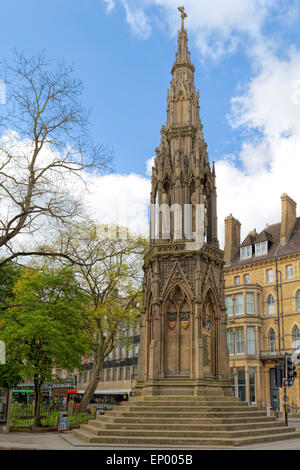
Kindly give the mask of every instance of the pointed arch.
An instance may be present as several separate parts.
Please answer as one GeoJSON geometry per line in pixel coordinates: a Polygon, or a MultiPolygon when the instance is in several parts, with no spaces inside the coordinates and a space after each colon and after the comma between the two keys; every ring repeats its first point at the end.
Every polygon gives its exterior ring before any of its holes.
{"type": "Polygon", "coordinates": [[[271,294],[270,293],[267,297],[267,313],[270,314],[274,314],[275,312],[275,303],[274,296],[271,294]]]}
{"type": "Polygon", "coordinates": [[[212,322],[214,322],[217,311],[218,301],[216,296],[214,290],[210,284],[207,288],[203,297],[203,325],[206,325],[208,320],[212,322]]]}
{"type": "Polygon", "coordinates": [[[299,324],[294,324],[293,328],[292,329],[292,347],[294,350],[300,348],[300,329],[298,325],[299,324]]]}
{"type": "Polygon", "coordinates": [[[165,312],[165,308],[169,299],[173,299],[172,300],[178,307],[179,308],[183,301],[186,299],[189,305],[190,310],[192,307],[190,299],[190,294],[187,290],[184,285],[177,281],[176,281],[169,286],[165,292],[164,298],[165,298],[163,305],[163,309],[165,312]]]}
{"type": "Polygon", "coordinates": [[[296,293],[296,310],[299,311],[300,311],[300,289],[298,289],[296,293]]]}
{"type": "Polygon", "coordinates": [[[166,282],[162,291],[162,298],[167,299],[171,290],[177,285],[178,285],[182,288],[186,295],[188,299],[192,299],[192,293],[191,288],[188,282],[185,274],[179,262],[177,261],[176,261],[173,266],[170,274],[166,282]]]}
{"type": "Polygon", "coordinates": [[[268,332],[268,339],[269,351],[271,352],[275,352],[276,350],[276,334],[273,328],[274,327],[271,327],[268,332]]]}
{"type": "Polygon", "coordinates": [[[163,368],[165,376],[189,376],[191,368],[191,335],[192,305],[185,289],[178,281],[168,288],[163,306],[164,318],[163,326],[164,336],[163,368]]]}
{"type": "Polygon", "coordinates": [[[205,276],[204,283],[205,287],[206,286],[202,296],[204,300],[206,296],[209,291],[210,291],[212,296],[213,296],[216,306],[220,303],[220,301],[219,294],[215,277],[214,269],[210,266],[209,266],[205,276]]]}

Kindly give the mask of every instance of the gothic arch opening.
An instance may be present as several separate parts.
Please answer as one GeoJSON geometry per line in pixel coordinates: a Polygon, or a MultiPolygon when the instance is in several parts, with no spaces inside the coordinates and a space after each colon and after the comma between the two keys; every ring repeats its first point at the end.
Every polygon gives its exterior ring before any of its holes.
{"type": "Polygon", "coordinates": [[[185,292],[181,286],[177,284],[170,291],[166,299],[164,306],[164,336],[163,367],[165,376],[189,376],[191,367],[191,332],[192,330],[191,305],[185,292]]]}
{"type": "Polygon", "coordinates": [[[202,319],[202,335],[203,357],[203,367],[204,375],[215,375],[216,373],[217,342],[217,326],[216,322],[217,304],[216,299],[211,289],[209,289],[206,294],[203,304],[202,319]]]}

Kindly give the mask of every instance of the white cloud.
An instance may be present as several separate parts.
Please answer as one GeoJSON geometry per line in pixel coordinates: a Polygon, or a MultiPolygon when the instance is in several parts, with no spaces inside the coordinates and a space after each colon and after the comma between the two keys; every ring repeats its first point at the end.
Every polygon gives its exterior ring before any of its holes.
{"type": "MultiPolygon", "coordinates": [[[[46,191],[49,186],[66,202],[73,199],[80,201],[84,212],[98,224],[115,224],[129,228],[132,233],[141,234],[147,236],[149,232],[148,207],[150,200],[150,179],[144,176],[135,174],[122,175],[112,174],[101,176],[82,171],[80,179],[68,170],[59,172],[48,171],[46,184],[40,187],[41,191],[46,191]]],[[[19,156],[5,166],[6,173],[18,181],[17,185],[12,184],[10,189],[8,178],[7,187],[17,200],[21,197],[20,183],[26,180],[28,159],[32,152],[32,143],[28,140],[22,140],[16,132],[11,131],[0,137],[0,147],[13,150],[13,154],[19,156]]],[[[57,225],[50,217],[40,216],[31,227],[16,237],[11,242],[15,250],[33,249],[36,244],[49,244],[57,238],[57,225]]],[[[0,193],[1,211],[1,219],[10,220],[18,210],[9,198],[5,198],[5,192],[0,193]]],[[[56,156],[49,146],[45,146],[39,155],[39,159],[36,165],[42,168],[54,160],[56,156]]],[[[35,196],[35,202],[45,206],[52,195],[45,192],[39,196],[35,196]]],[[[5,155],[0,151],[0,161],[5,162],[5,155]]]]}
{"type": "Polygon", "coordinates": [[[150,199],[150,180],[140,175],[133,174],[127,175],[107,175],[100,177],[89,177],[89,192],[85,195],[84,202],[89,213],[96,222],[104,224],[116,224],[124,227],[128,227],[132,232],[147,235],[149,230],[148,211],[148,206],[150,199]]]}
{"type": "Polygon", "coordinates": [[[154,161],[155,157],[154,156],[150,158],[146,161],[146,175],[150,177],[152,176],[152,168],[154,165],[154,161]]]}
{"type": "Polygon", "coordinates": [[[216,163],[219,210],[219,223],[221,235],[223,231],[224,218],[231,213],[242,222],[243,237],[252,229],[262,230],[268,224],[279,222],[281,217],[281,205],[280,196],[285,192],[300,204],[300,187],[299,183],[300,161],[300,53],[292,49],[283,61],[272,55],[265,55],[261,64],[259,72],[251,81],[244,95],[232,99],[232,105],[231,124],[237,128],[241,126],[253,132],[253,136],[243,142],[239,157],[240,163],[239,168],[236,161],[220,160],[216,163]],[[254,133],[259,130],[259,135],[254,133]]]}
{"type": "Polygon", "coordinates": [[[130,27],[133,34],[142,39],[146,39],[150,36],[151,32],[151,27],[148,18],[143,10],[135,5],[136,2],[129,0],[121,0],[125,10],[126,14],[126,19],[130,27]]]}
{"type": "MultiPolygon", "coordinates": [[[[186,22],[189,31],[193,36],[202,56],[217,59],[221,56],[235,51],[241,41],[246,38],[249,48],[249,37],[254,43],[261,40],[261,30],[272,8],[277,5],[276,0],[215,0],[211,2],[205,2],[197,0],[182,0],[181,4],[185,7],[188,16],[186,22]]],[[[152,30],[150,22],[167,25],[172,36],[175,36],[180,26],[180,18],[178,10],[178,3],[173,0],[119,0],[125,9],[126,19],[133,33],[139,37],[144,39],[149,37],[152,30]]],[[[110,4],[112,0],[104,0],[110,4]]]]}
{"type": "MultiPolygon", "coordinates": [[[[184,5],[188,15],[186,22],[188,30],[194,35],[196,44],[199,48],[202,55],[217,58],[226,53],[231,53],[235,51],[244,34],[253,39],[259,37],[262,26],[268,14],[269,10],[274,5],[274,0],[215,0],[212,2],[199,2],[199,0],[185,0],[181,3],[184,5]]],[[[179,21],[177,7],[177,3],[172,0],[153,0],[154,4],[159,5],[165,9],[170,27],[174,36],[178,29],[179,21]]]]}
{"type": "Polygon", "coordinates": [[[115,0],[104,0],[105,4],[106,2],[107,7],[106,9],[107,13],[110,13],[115,7],[115,0]]]}

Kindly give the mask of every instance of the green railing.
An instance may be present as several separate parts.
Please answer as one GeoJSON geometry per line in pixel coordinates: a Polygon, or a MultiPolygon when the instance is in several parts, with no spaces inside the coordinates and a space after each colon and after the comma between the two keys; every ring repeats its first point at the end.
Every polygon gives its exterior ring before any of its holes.
{"type": "MultiPolygon", "coordinates": [[[[32,429],[34,425],[33,418],[33,404],[21,404],[14,401],[11,406],[10,417],[10,429],[12,430],[21,428],[22,429],[32,429]]],[[[41,426],[44,428],[57,428],[58,422],[58,412],[63,411],[60,407],[46,406],[42,406],[40,414],[41,420],[41,426]]],[[[74,408],[73,412],[66,414],[71,428],[79,427],[82,424],[86,424],[87,422],[95,417],[96,411],[92,409],[89,409],[84,412],[80,412],[74,408]]]]}

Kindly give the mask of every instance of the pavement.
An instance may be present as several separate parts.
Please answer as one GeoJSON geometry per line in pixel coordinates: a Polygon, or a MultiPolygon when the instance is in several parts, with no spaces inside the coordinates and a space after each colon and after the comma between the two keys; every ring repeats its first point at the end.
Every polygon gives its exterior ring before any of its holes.
{"type": "MultiPolygon", "coordinates": [[[[62,432],[36,433],[15,432],[15,433],[0,434],[0,450],[61,450],[90,450],[115,451],[113,450],[124,451],[132,450],[139,451],[157,451],[161,450],[168,451],[176,451],[180,450],[184,451],[221,450],[245,450],[249,451],[254,450],[300,450],[300,438],[257,444],[236,447],[224,446],[193,446],[189,447],[167,446],[163,447],[149,446],[115,445],[103,445],[86,443],[74,436],[71,431],[66,431],[62,432]]],[[[289,426],[295,427],[297,431],[300,430],[300,420],[289,421],[289,426]]]]}

